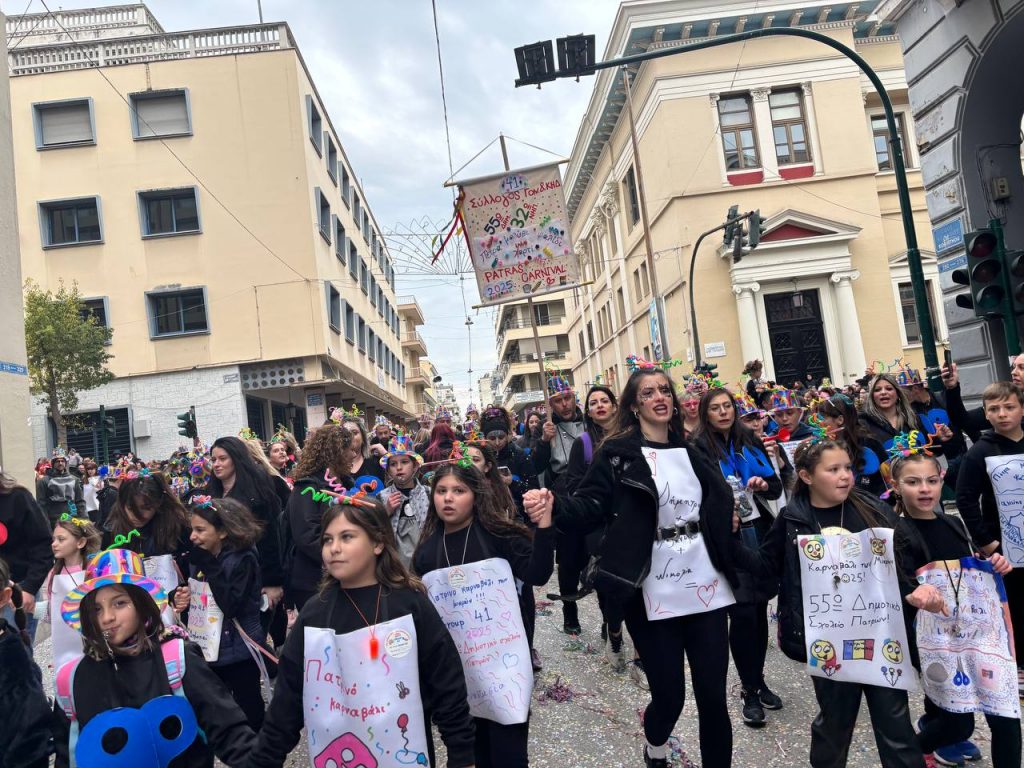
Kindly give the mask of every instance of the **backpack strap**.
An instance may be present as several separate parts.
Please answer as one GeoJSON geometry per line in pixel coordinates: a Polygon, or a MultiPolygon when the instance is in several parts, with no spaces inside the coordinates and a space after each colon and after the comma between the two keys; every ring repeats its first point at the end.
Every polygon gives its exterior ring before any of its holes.
{"type": "Polygon", "coordinates": [[[174,638],[163,643],[161,649],[166,670],[168,681],[173,694],[184,697],[184,692],[182,688],[186,667],[184,640],[178,638],[174,638]]]}
{"type": "Polygon", "coordinates": [[[588,466],[592,463],[593,455],[593,443],[590,434],[584,430],[580,437],[583,448],[585,465],[588,466]]]}

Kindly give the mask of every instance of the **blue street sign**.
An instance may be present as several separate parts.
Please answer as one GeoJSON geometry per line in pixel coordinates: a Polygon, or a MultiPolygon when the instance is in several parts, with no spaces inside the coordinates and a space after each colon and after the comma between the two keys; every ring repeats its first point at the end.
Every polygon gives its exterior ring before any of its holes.
{"type": "Polygon", "coordinates": [[[8,373],[20,375],[28,375],[28,367],[9,362],[0,361],[0,373],[8,373]]]}
{"type": "Polygon", "coordinates": [[[937,227],[933,227],[933,237],[938,255],[962,246],[964,241],[963,222],[962,218],[959,217],[951,221],[937,227]]]}
{"type": "Polygon", "coordinates": [[[967,259],[966,254],[962,254],[951,258],[940,263],[937,270],[941,273],[947,273],[959,268],[965,268],[967,264],[967,259]]]}

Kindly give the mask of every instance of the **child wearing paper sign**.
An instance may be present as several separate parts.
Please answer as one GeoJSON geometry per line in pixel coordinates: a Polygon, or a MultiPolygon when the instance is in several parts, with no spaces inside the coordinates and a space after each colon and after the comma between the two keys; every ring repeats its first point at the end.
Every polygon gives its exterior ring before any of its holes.
{"type": "Polygon", "coordinates": [[[84,580],[85,565],[99,549],[101,538],[100,533],[90,520],[77,517],[69,512],[61,515],[54,526],[51,548],[54,558],[54,566],[48,575],[45,583],[46,605],[46,619],[50,632],[38,631],[34,643],[39,644],[47,633],[52,639],[54,670],[83,652],[80,634],[62,621],[60,615],[60,606],[67,594],[84,580]]]}
{"type": "Polygon", "coordinates": [[[453,463],[440,466],[432,480],[431,505],[413,562],[416,572],[423,576],[434,604],[453,589],[464,598],[451,603],[456,606],[465,601],[465,618],[446,617],[450,632],[461,640],[459,651],[470,685],[470,706],[476,725],[475,752],[477,768],[528,766],[528,725],[530,693],[532,689],[532,665],[513,577],[524,582],[523,589],[545,584],[553,573],[555,532],[551,522],[553,498],[549,491],[535,491],[525,505],[528,516],[539,527],[532,533],[523,524],[509,518],[497,500],[486,477],[475,466],[453,463]],[[495,651],[479,656],[476,652],[484,648],[500,650],[500,664],[487,668],[493,674],[501,674],[500,686],[478,687],[469,664],[477,665],[495,651]],[[493,578],[471,578],[477,570],[463,567],[484,561],[493,569],[493,578]],[[473,622],[477,631],[468,635],[457,631],[467,622],[473,622]]]}
{"type": "Polygon", "coordinates": [[[191,527],[190,576],[187,587],[179,588],[174,595],[175,609],[180,613],[188,610],[188,626],[191,637],[201,648],[211,668],[229,689],[255,731],[259,730],[265,717],[261,683],[265,668],[261,655],[265,650],[266,635],[260,623],[261,589],[260,564],[255,546],[262,532],[262,524],[256,520],[245,505],[232,499],[215,499],[200,495],[193,497],[191,505],[191,527]]]}
{"type": "MultiPolygon", "coordinates": [[[[908,435],[897,443],[906,454],[891,461],[891,473],[897,496],[896,511],[901,515],[896,528],[905,556],[902,563],[908,577],[934,584],[944,592],[944,607],[940,614],[917,616],[917,634],[911,632],[911,654],[921,672],[925,695],[925,714],[918,722],[918,736],[922,750],[946,766],[981,758],[980,750],[968,740],[974,729],[974,711],[983,711],[992,733],[992,765],[996,768],[1020,768],[1022,743],[1013,654],[999,576],[1006,576],[1013,568],[1003,556],[994,552],[987,562],[977,558],[963,521],[937,509],[944,478],[938,460],[921,450],[908,435]]],[[[914,620],[915,610],[908,611],[908,620],[914,620]]]]}
{"type": "MultiPolygon", "coordinates": [[[[859,534],[870,529],[881,551],[890,544],[895,523],[891,511],[875,499],[856,490],[852,459],[845,444],[819,437],[801,443],[793,457],[798,479],[789,504],[782,510],[757,553],[734,540],[731,553],[739,564],[753,573],[781,578],[778,604],[780,649],[790,658],[813,665],[812,682],[820,710],[811,727],[810,765],[814,768],[834,768],[845,765],[862,697],[866,697],[881,762],[887,768],[922,768],[926,765],[910,720],[906,687],[911,677],[900,674],[900,687],[895,687],[895,669],[904,666],[902,645],[897,641],[875,649],[871,641],[871,654],[878,652],[877,665],[869,665],[878,676],[878,684],[840,680],[859,662],[870,658],[863,649],[839,647],[806,634],[805,598],[802,582],[807,576],[803,558],[817,559],[830,582],[823,595],[812,595],[819,604],[827,600],[830,610],[842,610],[845,617],[853,606],[836,605],[835,598],[845,572],[877,580],[888,597],[902,594],[910,604],[930,609],[941,609],[941,597],[933,587],[921,586],[910,592],[910,586],[900,581],[895,568],[861,569],[849,567],[855,559],[866,556],[859,534]],[[840,550],[827,541],[841,537],[845,544],[840,550]],[[798,541],[803,539],[810,555],[803,552],[798,541]]],[[[883,627],[873,626],[870,633],[890,638],[907,636],[898,606],[887,613],[871,612],[871,620],[885,616],[889,624],[883,627]]]]}
{"type": "Polygon", "coordinates": [[[426,595],[420,581],[412,577],[401,563],[389,517],[380,499],[358,494],[323,499],[322,552],[327,574],[320,592],[305,604],[285,643],[274,694],[256,748],[245,765],[249,768],[281,768],[297,743],[304,726],[313,767],[354,766],[434,765],[429,723],[433,720],[447,749],[450,768],[473,767],[473,728],[462,667],[454,643],[426,595]]]}

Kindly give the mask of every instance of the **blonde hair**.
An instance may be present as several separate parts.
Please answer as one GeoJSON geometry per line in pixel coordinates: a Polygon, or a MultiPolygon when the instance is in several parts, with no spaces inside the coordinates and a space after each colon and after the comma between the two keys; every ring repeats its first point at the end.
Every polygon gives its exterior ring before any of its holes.
{"type": "Polygon", "coordinates": [[[270,462],[264,450],[262,441],[259,438],[253,437],[251,438],[243,438],[242,441],[246,448],[252,459],[268,473],[272,476],[281,476],[281,474],[270,462]]]}

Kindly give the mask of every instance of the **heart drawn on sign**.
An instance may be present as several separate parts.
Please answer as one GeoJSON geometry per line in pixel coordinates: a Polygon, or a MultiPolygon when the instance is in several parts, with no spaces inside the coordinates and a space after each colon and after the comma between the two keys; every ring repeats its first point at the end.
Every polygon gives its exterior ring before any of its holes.
{"type": "Polygon", "coordinates": [[[708,608],[714,597],[717,589],[718,581],[717,579],[710,584],[698,586],[697,591],[697,595],[700,601],[708,608]]]}
{"type": "Polygon", "coordinates": [[[519,658],[517,654],[511,653],[505,653],[502,657],[502,662],[506,669],[511,669],[515,667],[519,662],[519,658]]]}
{"type": "Polygon", "coordinates": [[[511,621],[511,617],[512,617],[511,611],[506,611],[501,614],[501,618],[506,622],[511,621]]]}

